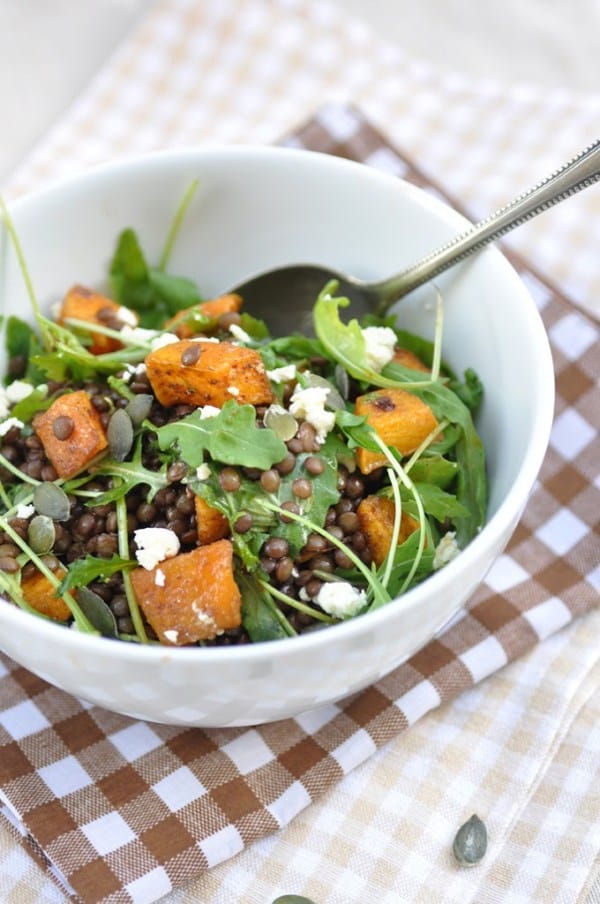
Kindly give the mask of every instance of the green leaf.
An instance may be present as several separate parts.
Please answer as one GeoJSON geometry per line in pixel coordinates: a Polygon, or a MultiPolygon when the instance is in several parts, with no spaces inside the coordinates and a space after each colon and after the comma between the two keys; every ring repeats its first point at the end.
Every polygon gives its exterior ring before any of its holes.
{"type": "MultiPolygon", "coordinates": [[[[469,510],[463,503],[459,502],[456,496],[446,492],[437,485],[425,483],[417,483],[415,480],[414,485],[421,499],[425,513],[442,523],[447,519],[454,521],[460,518],[465,518],[469,516],[469,510]]],[[[401,491],[403,507],[412,516],[417,518],[417,512],[413,497],[406,489],[402,487],[401,491]]]]}
{"type": "Polygon", "coordinates": [[[270,596],[260,589],[255,579],[238,571],[235,576],[242,595],[242,624],[253,642],[261,642],[281,639],[296,633],[287,620],[277,609],[270,596]]]}
{"type": "Polygon", "coordinates": [[[373,440],[373,429],[367,422],[364,416],[355,414],[346,410],[338,410],[336,413],[336,424],[348,441],[348,448],[353,449],[357,447],[361,447],[374,452],[381,452],[380,446],[373,440]]]}
{"type": "Polygon", "coordinates": [[[482,383],[475,371],[469,368],[465,371],[464,378],[464,382],[452,381],[450,385],[451,388],[471,411],[476,411],[480,406],[484,392],[482,383]]]}
{"type": "Polygon", "coordinates": [[[439,454],[428,454],[420,457],[412,466],[409,473],[412,480],[416,483],[423,484],[421,483],[433,484],[443,489],[447,488],[457,475],[458,471],[458,464],[454,461],[448,459],[439,454]]]}
{"type": "Polygon", "coordinates": [[[142,462],[142,437],[140,436],[137,441],[133,457],[130,461],[118,462],[111,458],[104,459],[101,464],[91,470],[91,476],[104,475],[112,478],[115,486],[90,500],[86,505],[90,506],[103,505],[113,502],[124,497],[138,485],[146,485],[148,489],[146,497],[146,502],[151,502],[157,492],[168,484],[166,463],[157,471],[147,469],[142,462]]]}
{"type": "Polygon", "coordinates": [[[205,450],[215,460],[224,464],[267,469],[287,456],[287,448],[271,429],[256,427],[256,411],[253,405],[240,405],[234,401],[228,401],[223,406],[220,413],[214,417],[202,418],[199,409],[176,423],[166,425],[156,430],[160,449],[165,450],[177,445],[183,460],[193,469],[203,462],[205,450]]]}
{"type": "Polygon", "coordinates": [[[27,397],[23,399],[14,406],[11,411],[11,415],[19,419],[24,423],[28,423],[33,417],[37,413],[48,409],[52,403],[53,398],[48,396],[47,390],[36,388],[27,397]]]}
{"type": "MultiPolygon", "coordinates": [[[[416,530],[395,550],[393,563],[388,584],[388,590],[392,598],[399,593],[406,577],[412,569],[418,550],[420,531],[416,530]]],[[[430,543],[423,551],[417,568],[409,587],[419,583],[433,571],[433,564],[434,552],[430,543]]],[[[377,608],[377,604],[373,604],[370,609],[377,608]]],[[[403,593],[409,588],[405,586],[403,593]]]]}
{"type": "Polygon", "coordinates": [[[6,350],[8,358],[17,357],[28,358],[29,352],[31,337],[35,335],[33,328],[18,317],[12,315],[7,318],[6,325],[6,350]]]}
{"type": "Polygon", "coordinates": [[[151,269],[148,274],[150,284],[167,310],[169,317],[175,315],[181,310],[191,307],[199,303],[201,299],[197,286],[192,280],[184,277],[170,275],[158,269],[151,269]]]}
{"type": "Polygon", "coordinates": [[[108,578],[119,571],[129,570],[137,565],[136,561],[124,559],[114,554],[110,559],[105,559],[88,555],[83,558],[77,559],[69,565],[68,570],[59,587],[57,594],[61,595],[72,589],[85,587],[95,580],[108,578]]]}

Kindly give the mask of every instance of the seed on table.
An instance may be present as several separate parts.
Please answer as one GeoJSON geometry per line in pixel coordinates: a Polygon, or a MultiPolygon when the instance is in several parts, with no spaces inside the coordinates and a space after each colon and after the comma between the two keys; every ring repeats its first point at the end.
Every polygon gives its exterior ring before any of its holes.
{"type": "Polygon", "coordinates": [[[320,457],[312,455],[307,458],[304,463],[304,466],[307,472],[313,476],[316,476],[322,474],[325,468],[325,463],[320,457]]]}
{"type": "Polygon", "coordinates": [[[52,430],[55,437],[59,440],[63,441],[68,439],[72,435],[75,426],[72,418],[66,415],[60,415],[54,419],[52,426],[52,430]]]}
{"type": "Polygon", "coordinates": [[[453,852],[456,860],[461,866],[470,867],[480,862],[487,850],[487,831],[485,825],[477,815],[473,814],[470,819],[461,826],[456,835],[453,844],[453,852]]]}
{"type": "Polygon", "coordinates": [[[260,483],[262,488],[269,493],[275,493],[279,488],[281,482],[281,478],[279,472],[273,468],[263,472],[260,477],[260,483]]]}
{"type": "Polygon", "coordinates": [[[311,498],[313,490],[311,482],[305,478],[298,478],[292,482],[292,492],[296,497],[304,499],[311,498]]]}
{"type": "Polygon", "coordinates": [[[181,364],[184,366],[192,366],[198,362],[202,350],[199,343],[193,343],[184,349],[181,355],[181,364]]]}
{"type": "Polygon", "coordinates": [[[226,467],[219,473],[218,480],[220,485],[223,490],[227,492],[234,492],[240,489],[241,483],[241,479],[239,473],[232,467],[226,467]]]}
{"type": "Polygon", "coordinates": [[[238,517],[234,524],[234,530],[238,533],[242,534],[248,532],[251,528],[253,523],[253,519],[251,514],[246,512],[238,517]]]}
{"type": "Polygon", "coordinates": [[[276,898],[271,904],[315,904],[312,900],[306,897],[301,895],[291,894],[285,894],[276,898]]]}
{"type": "Polygon", "coordinates": [[[285,538],[275,537],[270,537],[265,543],[263,547],[263,551],[265,555],[274,559],[280,559],[289,554],[289,543],[285,538]]]}

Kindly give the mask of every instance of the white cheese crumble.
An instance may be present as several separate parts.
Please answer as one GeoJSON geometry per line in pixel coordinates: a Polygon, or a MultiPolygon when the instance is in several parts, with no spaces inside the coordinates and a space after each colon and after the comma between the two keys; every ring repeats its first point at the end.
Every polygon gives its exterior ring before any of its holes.
{"type": "Polygon", "coordinates": [[[367,363],[375,372],[380,372],[384,366],[392,360],[397,339],[395,332],[390,327],[379,327],[372,326],[362,329],[362,334],[365,341],[367,363]]]}
{"type": "Polygon", "coordinates": [[[201,463],[196,469],[196,476],[199,480],[203,481],[209,478],[211,473],[210,468],[207,463],[201,463]]]}
{"type": "Polygon", "coordinates": [[[234,338],[243,343],[252,343],[252,339],[246,331],[241,328],[238,324],[231,324],[229,327],[229,331],[234,338]]]}
{"type": "Polygon", "coordinates": [[[177,644],[179,637],[179,632],[176,630],[170,629],[163,632],[165,639],[174,644],[177,644]]]}
{"type": "Polygon", "coordinates": [[[438,570],[452,560],[459,554],[460,550],[455,538],[456,536],[455,532],[449,531],[441,538],[439,543],[435,550],[433,564],[433,569],[438,570]]]}
{"type": "Polygon", "coordinates": [[[267,370],[267,376],[269,380],[277,384],[292,381],[296,376],[296,364],[290,364],[271,370],[267,370]]]}
{"type": "Polygon", "coordinates": [[[166,582],[166,576],[163,570],[157,567],[155,574],[154,581],[155,585],[160,587],[164,587],[166,582]]]}
{"type": "Polygon", "coordinates": [[[158,331],[139,327],[132,327],[127,324],[125,324],[121,330],[120,333],[123,338],[145,345],[161,335],[158,331]]]}
{"type": "Polygon", "coordinates": [[[140,362],[140,363],[136,365],[130,364],[126,364],[124,372],[122,376],[123,381],[127,383],[135,376],[141,376],[146,374],[146,366],[144,362],[140,362]]]}
{"type": "Polygon", "coordinates": [[[27,519],[33,515],[35,511],[35,508],[33,504],[18,504],[16,511],[16,517],[22,519],[27,519]]]}
{"type": "Polygon", "coordinates": [[[176,343],[180,341],[176,335],[172,333],[166,332],[158,335],[155,339],[151,340],[151,347],[153,351],[166,346],[170,344],[176,343]]]}
{"type": "Polygon", "coordinates": [[[335,424],[335,413],[325,410],[325,404],[330,390],[326,387],[319,386],[304,388],[297,386],[290,400],[289,412],[295,417],[302,418],[315,428],[317,441],[322,445],[328,432],[332,430],[335,424]]]}
{"type": "Polygon", "coordinates": [[[344,618],[354,616],[363,608],[367,601],[364,591],[357,589],[347,582],[339,581],[331,581],[323,584],[315,599],[324,611],[337,618],[344,618]]]}
{"type": "Polygon", "coordinates": [[[240,395],[240,391],[238,387],[232,385],[227,388],[227,390],[228,394],[234,397],[236,397],[240,395]]]}
{"type": "Polygon", "coordinates": [[[200,412],[200,420],[204,419],[214,417],[221,413],[221,408],[208,404],[197,408],[200,412]]]}
{"type": "Polygon", "coordinates": [[[9,413],[9,401],[7,397],[6,392],[4,387],[0,385],[0,419],[6,418],[9,413]]]}
{"type": "Polygon", "coordinates": [[[21,429],[24,425],[22,421],[15,417],[9,417],[0,424],[0,436],[4,436],[14,427],[21,429]]]}
{"type": "Polygon", "coordinates": [[[175,532],[167,528],[145,528],[134,531],[134,539],[138,548],[135,554],[137,559],[141,566],[148,570],[152,570],[161,562],[176,555],[180,548],[180,541],[175,532]]]}
{"type": "Polygon", "coordinates": [[[190,337],[187,341],[199,342],[208,343],[219,343],[220,341],[218,338],[201,335],[201,336],[190,337]]]}
{"type": "Polygon", "coordinates": [[[33,392],[34,388],[30,383],[17,379],[7,386],[5,390],[6,396],[9,402],[16,404],[29,396],[33,392]]]}
{"type": "Polygon", "coordinates": [[[124,306],[120,306],[116,313],[117,318],[120,322],[133,328],[137,327],[139,321],[137,316],[134,311],[124,306]]]}

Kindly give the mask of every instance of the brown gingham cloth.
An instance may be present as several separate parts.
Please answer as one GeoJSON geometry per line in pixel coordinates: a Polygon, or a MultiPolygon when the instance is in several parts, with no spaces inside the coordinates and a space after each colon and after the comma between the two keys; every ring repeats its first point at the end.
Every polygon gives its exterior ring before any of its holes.
{"type": "MultiPolygon", "coordinates": [[[[235,854],[254,840],[275,832],[338,781],[427,712],[452,699],[596,605],[600,580],[600,458],[599,327],[521,260],[510,256],[536,299],[552,342],[557,386],[556,419],[542,473],[511,543],[470,603],[440,635],[379,683],[341,702],[286,721],[252,728],[205,730],[164,726],[136,721],[81,702],[56,689],[4,657],[0,657],[0,812],[24,845],[75,902],[152,902],[235,854]]],[[[284,143],[335,154],[386,169],[439,195],[444,194],[352,108],[322,110],[284,143]],[[327,124],[341,117],[354,123],[342,141],[327,124]]]]}

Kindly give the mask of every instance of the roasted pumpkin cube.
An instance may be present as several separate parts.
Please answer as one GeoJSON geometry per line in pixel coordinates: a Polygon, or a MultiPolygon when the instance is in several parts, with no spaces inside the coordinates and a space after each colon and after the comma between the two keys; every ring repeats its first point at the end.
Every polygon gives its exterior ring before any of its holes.
{"type": "MultiPolygon", "coordinates": [[[[60,597],[56,596],[56,588],[44,574],[36,568],[24,574],[21,580],[21,591],[26,602],[40,613],[56,621],[64,622],[70,619],[71,613],[65,601],[60,597]]],[[[66,569],[55,559],[49,566],[58,579],[62,579],[66,573],[66,569]]],[[[72,596],[76,596],[75,591],[72,596]]]]}
{"type": "MultiPolygon", "coordinates": [[[[393,500],[387,496],[371,495],[363,499],[357,508],[356,512],[359,522],[359,528],[365,538],[367,546],[376,565],[380,565],[385,559],[390,549],[395,513],[395,505],[393,500]]],[[[410,535],[419,528],[419,522],[407,513],[403,511],[401,515],[398,545],[402,544],[410,535]]]]}
{"type": "Polygon", "coordinates": [[[165,329],[173,331],[181,339],[190,338],[195,332],[189,318],[196,312],[212,318],[217,318],[223,314],[240,312],[242,304],[242,299],[239,295],[230,293],[203,302],[181,311],[165,323],[165,329]]]}
{"type": "Polygon", "coordinates": [[[199,544],[204,546],[226,537],[229,535],[229,524],[227,518],[219,511],[211,506],[201,497],[196,495],[194,501],[195,505],[198,541],[199,544]]]}
{"type": "Polygon", "coordinates": [[[430,373],[430,369],[415,353],[408,349],[396,347],[394,351],[393,358],[392,360],[396,363],[408,368],[428,373],[430,373]]]}
{"type": "Polygon", "coordinates": [[[189,552],[179,554],[162,562],[150,571],[140,566],[132,570],[131,579],[136,599],[146,618],[162,643],[169,645],[184,645],[214,638],[225,630],[238,627],[241,623],[241,593],[234,579],[233,564],[233,547],[229,540],[222,539],[206,546],[201,546],[189,552]]]}
{"type": "Polygon", "coordinates": [[[106,451],[108,445],[105,431],[99,414],[92,404],[88,394],[83,390],[59,396],[46,411],[38,413],[32,421],[33,428],[43,445],[47,456],[54,467],[59,477],[66,479],[72,477],[91,464],[95,459],[106,451]]]}
{"type": "Polygon", "coordinates": [[[273,398],[269,380],[261,358],[257,351],[225,341],[215,342],[196,340],[182,340],[163,346],[150,353],[145,359],[147,375],[153,390],[160,403],[166,407],[182,404],[197,406],[212,405],[221,408],[226,401],[233,399],[241,404],[261,405],[270,403],[273,398]]]}
{"type": "MultiPolygon", "coordinates": [[[[369,424],[386,444],[397,449],[403,456],[412,453],[437,426],[438,422],[431,409],[417,396],[399,388],[391,388],[373,391],[356,399],[355,408],[356,414],[364,416],[369,424]]],[[[376,469],[385,465],[387,460],[383,453],[373,452],[359,447],[356,451],[358,467],[363,474],[367,474],[376,469]]]]}
{"type": "MultiPolygon", "coordinates": [[[[119,330],[123,323],[121,316],[123,311],[127,311],[127,323],[132,326],[134,320],[137,324],[138,318],[134,312],[124,308],[109,298],[80,285],[76,285],[70,289],[62,303],[58,319],[60,324],[71,318],[119,330]]],[[[89,350],[92,354],[101,354],[111,352],[122,348],[122,344],[115,338],[92,332],[89,350]]]]}

